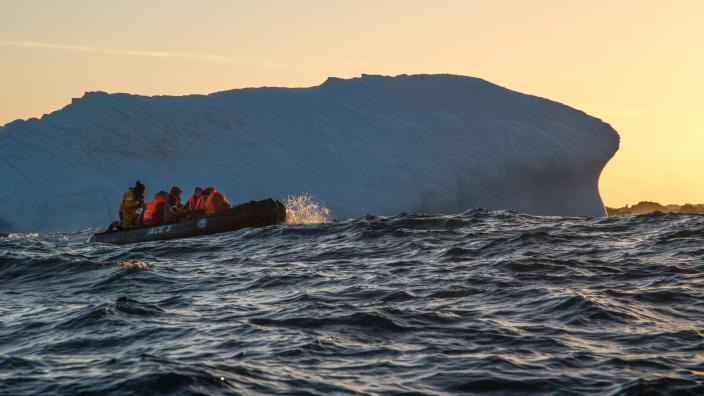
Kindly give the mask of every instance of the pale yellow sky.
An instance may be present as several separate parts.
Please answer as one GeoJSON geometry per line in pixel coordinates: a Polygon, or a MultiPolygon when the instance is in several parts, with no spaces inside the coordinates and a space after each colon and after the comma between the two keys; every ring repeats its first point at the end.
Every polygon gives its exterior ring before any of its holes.
{"type": "Polygon", "coordinates": [[[0,0],[0,125],[18,118],[35,117],[61,108],[86,91],[128,92],[149,95],[203,93],[249,86],[309,86],[321,84],[328,76],[349,77],[368,74],[452,73],[479,77],[518,91],[546,97],[583,110],[610,123],[621,135],[621,148],[604,172],[599,186],[606,204],[613,206],[653,199],[664,203],[704,202],[704,1],[682,1],[460,1],[364,0],[346,1],[116,1],[0,0]]]}

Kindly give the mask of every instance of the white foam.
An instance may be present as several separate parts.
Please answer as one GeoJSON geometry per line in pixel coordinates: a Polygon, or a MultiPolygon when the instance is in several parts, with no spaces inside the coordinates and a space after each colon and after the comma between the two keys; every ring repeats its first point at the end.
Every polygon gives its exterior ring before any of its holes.
{"type": "Polygon", "coordinates": [[[289,196],[284,203],[287,212],[286,221],[287,224],[317,224],[327,222],[330,218],[330,210],[316,201],[315,198],[308,194],[301,194],[303,195],[289,196]]]}

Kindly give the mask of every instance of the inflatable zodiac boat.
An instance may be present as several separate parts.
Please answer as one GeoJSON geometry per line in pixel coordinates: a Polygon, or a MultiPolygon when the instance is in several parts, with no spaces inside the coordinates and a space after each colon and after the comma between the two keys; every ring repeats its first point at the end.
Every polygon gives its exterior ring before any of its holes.
{"type": "Polygon", "coordinates": [[[253,201],[239,205],[213,216],[184,219],[176,222],[151,226],[145,226],[122,230],[114,230],[97,233],[90,238],[89,242],[93,242],[113,244],[125,244],[161,240],[184,238],[228,232],[250,227],[262,227],[284,223],[286,219],[286,208],[282,202],[269,198],[261,201],[253,201]]]}

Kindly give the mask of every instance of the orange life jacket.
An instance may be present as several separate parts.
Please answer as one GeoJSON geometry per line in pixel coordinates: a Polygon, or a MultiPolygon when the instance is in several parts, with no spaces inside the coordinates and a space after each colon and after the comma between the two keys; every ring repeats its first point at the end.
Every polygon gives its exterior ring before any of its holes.
{"type": "Polygon", "coordinates": [[[144,224],[156,224],[163,223],[167,221],[166,212],[167,199],[166,195],[162,194],[156,194],[153,201],[147,202],[143,220],[144,224]]]}
{"type": "Polygon", "coordinates": [[[205,201],[203,195],[199,197],[192,195],[189,199],[187,203],[187,208],[189,212],[203,212],[205,209],[205,201]]]}
{"type": "Polygon", "coordinates": [[[210,216],[219,213],[228,208],[232,208],[231,203],[225,198],[223,194],[214,190],[207,198],[205,205],[205,212],[206,216],[210,216]]]}

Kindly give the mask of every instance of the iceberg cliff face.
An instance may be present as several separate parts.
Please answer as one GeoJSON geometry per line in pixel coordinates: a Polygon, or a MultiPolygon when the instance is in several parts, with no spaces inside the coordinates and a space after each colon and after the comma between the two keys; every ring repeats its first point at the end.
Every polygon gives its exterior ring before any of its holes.
{"type": "Polygon", "coordinates": [[[0,231],[49,231],[104,226],[116,218],[122,193],[138,179],[146,184],[148,200],[157,192],[179,184],[186,199],[195,185],[217,187],[235,203],[269,197],[284,198],[289,194],[311,193],[339,219],[370,213],[388,215],[403,212],[459,212],[476,207],[516,210],[535,214],[603,216],[605,211],[597,189],[601,170],[618,149],[619,136],[609,125],[578,110],[548,100],[511,91],[480,79],[448,75],[418,75],[392,77],[370,76],[347,80],[332,78],[317,87],[297,89],[275,88],[240,89],[207,95],[147,97],[123,94],[88,93],[64,108],[39,120],[15,121],[0,129],[0,171],[3,202],[0,206],[0,231]]]}

